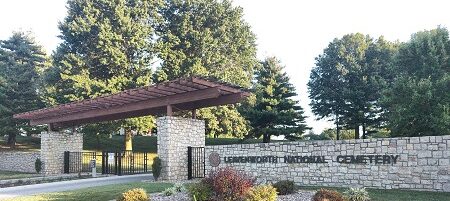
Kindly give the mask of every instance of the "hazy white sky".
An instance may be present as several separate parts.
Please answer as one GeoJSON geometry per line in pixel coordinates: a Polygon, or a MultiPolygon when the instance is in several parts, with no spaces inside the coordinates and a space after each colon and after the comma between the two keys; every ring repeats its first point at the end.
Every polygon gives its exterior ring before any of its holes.
{"type": "MultiPolygon", "coordinates": [[[[407,41],[412,33],[422,30],[435,28],[439,25],[450,28],[450,1],[438,0],[409,1],[405,0],[319,0],[309,1],[287,0],[235,0],[234,4],[244,8],[245,20],[251,25],[253,32],[257,35],[258,57],[275,56],[279,58],[286,67],[286,70],[297,90],[301,104],[309,117],[307,122],[318,134],[322,129],[333,126],[329,122],[316,120],[310,110],[306,84],[308,80],[310,71],[314,64],[315,59],[333,38],[349,33],[359,32],[376,37],[383,35],[389,40],[407,41]]],[[[8,38],[14,30],[33,31],[37,41],[50,53],[54,50],[59,42],[57,23],[66,15],[65,0],[5,0],[0,2],[0,40],[8,38]]]]}

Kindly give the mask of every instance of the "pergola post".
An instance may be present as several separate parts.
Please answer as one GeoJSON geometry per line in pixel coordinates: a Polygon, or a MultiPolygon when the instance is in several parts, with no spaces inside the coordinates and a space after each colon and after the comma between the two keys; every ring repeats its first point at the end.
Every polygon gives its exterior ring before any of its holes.
{"type": "Polygon", "coordinates": [[[196,119],[196,109],[193,109],[192,112],[192,119],[196,119]]]}
{"type": "Polygon", "coordinates": [[[49,123],[48,126],[48,131],[53,131],[55,128],[53,123],[49,123]]]}
{"type": "Polygon", "coordinates": [[[172,116],[173,114],[172,109],[172,105],[168,104],[166,107],[166,115],[168,116],[172,116]]]}

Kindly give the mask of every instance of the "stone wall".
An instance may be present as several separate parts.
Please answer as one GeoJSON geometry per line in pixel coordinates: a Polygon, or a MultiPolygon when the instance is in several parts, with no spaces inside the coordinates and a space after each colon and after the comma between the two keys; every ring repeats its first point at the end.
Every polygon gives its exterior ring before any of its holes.
{"type": "Polygon", "coordinates": [[[43,163],[43,173],[46,175],[55,175],[62,174],[64,170],[64,151],[81,152],[83,147],[83,134],[79,133],[65,133],[61,131],[51,131],[49,132],[41,132],[41,159],[43,163]]]}
{"type": "Polygon", "coordinates": [[[273,182],[280,180],[293,180],[296,184],[306,186],[328,186],[345,187],[360,186],[384,189],[417,189],[433,191],[450,191],[450,136],[423,137],[378,139],[328,141],[305,141],[259,144],[246,144],[211,146],[206,146],[206,166],[207,172],[220,167],[231,166],[257,177],[261,181],[273,182]],[[218,167],[211,166],[220,162],[218,167]],[[247,157],[249,156],[267,156],[265,157],[247,157]]]}
{"type": "Polygon", "coordinates": [[[0,170],[7,171],[27,172],[28,173],[36,173],[35,168],[35,162],[37,158],[40,158],[40,152],[28,152],[8,151],[3,151],[5,152],[0,152],[0,170]]]}
{"type": "Polygon", "coordinates": [[[187,146],[197,147],[195,146],[201,147],[205,146],[205,124],[203,120],[191,119],[176,117],[171,117],[167,116],[165,117],[161,117],[157,119],[157,123],[158,133],[157,132],[158,155],[162,161],[162,166],[161,179],[168,180],[186,180],[188,176],[187,169],[187,146]]]}

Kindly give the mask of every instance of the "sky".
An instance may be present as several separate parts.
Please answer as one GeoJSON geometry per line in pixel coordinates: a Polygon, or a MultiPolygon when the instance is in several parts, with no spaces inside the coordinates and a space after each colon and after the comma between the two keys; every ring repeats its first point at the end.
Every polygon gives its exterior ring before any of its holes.
{"type": "MultiPolygon", "coordinates": [[[[323,129],[334,127],[331,123],[325,120],[319,120],[311,113],[306,85],[308,81],[311,68],[314,67],[315,59],[334,38],[339,38],[346,34],[359,32],[377,38],[382,35],[389,40],[407,41],[414,32],[432,29],[440,26],[450,28],[450,15],[448,9],[450,5],[450,1],[442,0],[424,0],[420,1],[394,0],[313,0],[306,1],[292,0],[234,0],[233,5],[243,7],[245,21],[249,24],[257,37],[258,53],[258,58],[262,59],[268,56],[275,56],[280,59],[297,91],[301,106],[305,109],[305,113],[308,117],[307,122],[308,126],[313,127],[314,133],[320,133],[323,129]]],[[[7,39],[13,31],[32,31],[37,42],[42,45],[50,55],[60,41],[57,37],[59,33],[58,22],[63,20],[66,14],[65,0],[6,0],[0,2],[0,40],[7,39]]]]}

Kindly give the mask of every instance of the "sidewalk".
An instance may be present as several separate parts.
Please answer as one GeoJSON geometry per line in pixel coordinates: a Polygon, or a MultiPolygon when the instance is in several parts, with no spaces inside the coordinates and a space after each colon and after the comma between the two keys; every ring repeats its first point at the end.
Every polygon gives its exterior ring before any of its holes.
{"type": "Polygon", "coordinates": [[[153,180],[153,176],[150,174],[137,174],[139,175],[118,176],[114,176],[98,178],[83,179],[77,180],[56,182],[50,183],[38,184],[22,186],[13,187],[5,188],[0,188],[0,200],[8,198],[46,193],[56,192],[67,191],[85,188],[115,184],[134,182],[137,182],[145,180],[153,180]]]}

